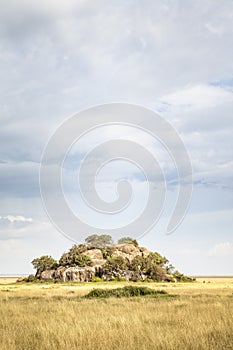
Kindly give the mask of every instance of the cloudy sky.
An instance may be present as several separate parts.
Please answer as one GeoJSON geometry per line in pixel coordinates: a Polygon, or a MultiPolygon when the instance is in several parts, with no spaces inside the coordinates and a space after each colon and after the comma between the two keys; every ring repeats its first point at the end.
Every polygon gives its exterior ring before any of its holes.
{"type": "MultiPolygon", "coordinates": [[[[141,105],[158,113],[176,129],[188,150],[192,162],[194,186],[192,200],[184,221],[172,235],[166,235],[164,228],[167,222],[166,210],[157,226],[141,239],[139,243],[164,254],[180,270],[188,274],[233,274],[233,213],[232,209],[233,201],[232,119],[233,105],[233,5],[232,0],[193,0],[119,1],[47,0],[36,2],[22,0],[6,2],[0,1],[0,75],[1,79],[0,116],[1,120],[0,137],[0,274],[31,273],[32,269],[30,262],[34,257],[49,254],[57,258],[72,245],[71,241],[57,231],[45,214],[40,196],[39,171],[42,153],[52,134],[70,116],[87,108],[105,103],[120,102],[141,105]]],[[[105,171],[101,197],[107,199],[111,175],[115,175],[120,168],[129,174],[132,168],[123,164],[110,167],[105,171]]],[[[148,138],[144,138],[144,145],[157,151],[171,181],[175,175],[163,149],[148,138]]],[[[95,143],[94,137],[104,139],[110,133],[105,131],[86,139],[78,149],[83,151],[95,143]]],[[[144,189],[135,177],[133,183],[141,205],[144,189]]],[[[123,135],[135,140],[138,132],[122,130],[123,135]]],[[[168,208],[174,199],[172,186],[168,187],[168,208]]],[[[65,173],[66,184],[72,184],[72,171],[65,173]]],[[[67,192],[71,202],[74,195],[71,185],[67,192]]],[[[136,202],[133,210],[140,211],[136,202]]],[[[118,131],[111,130],[110,136],[118,131]]]]}

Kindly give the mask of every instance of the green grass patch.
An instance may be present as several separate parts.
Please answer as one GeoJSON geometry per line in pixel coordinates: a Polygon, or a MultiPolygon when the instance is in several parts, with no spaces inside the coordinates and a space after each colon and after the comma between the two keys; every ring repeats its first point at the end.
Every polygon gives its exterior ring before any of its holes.
{"type": "Polygon", "coordinates": [[[124,297],[129,297],[150,296],[167,296],[168,294],[166,291],[162,290],[155,290],[147,287],[139,286],[126,286],[121,288],[105,289],[100,288],[94,289],[84,296],[84,298],[104,298],[115,297],[119,298],[124,297]]]}

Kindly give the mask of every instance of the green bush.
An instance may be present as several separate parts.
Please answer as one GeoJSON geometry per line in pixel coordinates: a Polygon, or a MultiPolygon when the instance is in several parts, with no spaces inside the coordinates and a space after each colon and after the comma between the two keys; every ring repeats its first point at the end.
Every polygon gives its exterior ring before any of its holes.
{"type": "Polygon", "coordinates": [[[183,274],[176,270],[173,275],[175,279],[179,282],[191,282],[196,280],[183,274]]]}
{"type": "Polygon", "coordinates": [[[117,278],[112,278],[108,280],[111,282],[124,282],[127,280],[125,278],[121,277],[115,277],[117,278]]]}
{"type": "Polygon", "coordinates": [[[50,256],[46,255],[44,256],[39,257],[41,258],[36,258],[31,262],[34,268],[37,270],[36,275],[37,276],[39,276],[42,271],[43,273],[43,271],[57,268],[57,261],[50,256]]]}
{"type": "Polygon", "coordinates": [[[103,282],[103,279],[97,276],[93,276],[95,277],[92,277],[91,282],[103,282]]]}
{"type": "Polygon", "coordinates": [[[104,266],[105,273],[112,272],[112,271],[119,272],[122,270],[126,270],[127,268],[127,264],[126,259],[121,256],[115,256],[117,255],[110,257],[109,258],[108,256],[107,261],[104,266]]]}
{"type": "Polygon", "coordinates": [[[32,274],[28,275],[30,276],[25,277],[23,281],[26,282],[37,282],[40,280],[32,274]]]}
{"type": "Polygon", "coordinates": [[[124,282],[127,280],[123,277],[117,277],[116,280],[118,282],[124,282]]]}
{"type": "Polygon", "coordinates": [[[87,266],[91,266],[92,264],[92,260],[88,255],[82,254],[86,249],[86,246],[84,245],[74,245],[68,252],[63,254],[60,259],[59,261],[59,265],[62,266],[80,266],[82,267],[87,266]]]}
{"type": "Polygon", "coordinates": [[[119,298],[124,297],[148,296],[149,295],[154,296],[165,295],[169,294],[166,291],[162,290],[155,290],[147,287],[137,286],[126,286],[122,288],[109,289],[105,289],[97,288],[99,289],[94,289],[85,296],[85,298],[102,298],[115,297],[119,298]]]}
{"type": "Polygon", "coordinates": [[[166,278],[167,283],[168,282],[175,283],[176,281],[176,279],[172,276],[170,276],[166,278]]]}
{"type": "Polygon", "coordinates": [[[104,247],[100,248],[102,252],[103,256],[104,259],[108,259],[107,258],[112,256],[114,252],[114,248],[110,246],[106,246],[108,247],[104,247]]]}
{"type": "Polygon", "coordinates": [[[154,280],[149,278],[145,278],[147,279],[143,280],[143,282],[148,283],[153,283],[156,281],[154,280]]]}

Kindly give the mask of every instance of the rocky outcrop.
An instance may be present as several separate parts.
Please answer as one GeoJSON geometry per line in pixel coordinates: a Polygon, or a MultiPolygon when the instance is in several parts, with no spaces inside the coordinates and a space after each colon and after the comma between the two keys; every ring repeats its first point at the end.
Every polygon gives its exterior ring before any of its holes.
{"type": "MultiPolygon", "coordinates": [[[[154,263],[150,264],[153,255],[148,258],[150,251],[143,247],[138,247],[132,244],[120,244],[108,246],[104,248],[96,248],[86,244],[84,245],[74,246],[72,252],[73,256],[77,258],[78,263],[72,262],[72,266],[68,261],[67,266],[59,266],[53,269],[41,272],[38,277],[42,280],[52,280],[66,282],[72,281],[77,282],[89,282],[95,277],[99,277],[104,280],[121,279],[128,281],[142,281],[148,279],[160,281],[176,281],[173,275],[166,269],[165,265],[154,263]],[[92,266],[77,266],[83,264],[82,257],[80,260],[80,255],[87,255],[91,260],[87,260],[87,264],[92,266]],[[141,257],[134,261],[133,261],[136,257],[141,257]]],[[[155,253],[162,261],[163,258],[157,253],[155,253]]]]}
{"type": "Polygon", "coordinates": [[[106,259],[104,259],[103,254],[101,249],[88,249],[81,254],[83,254],[89,256],[92,260],[92,262],[93,266],[98,267],[98,268],[102,266],[106,263],[106,259]]]}
{"type": "Polygon", "coordinates": [[[95,275],[95,268],[93,267],[83,267],[75,266],[77,267],[59,268],[58,268],[55,275],[55,279],[58,279],[63,281],[64,282],[70,281],[81,282],[86,282],[91,281],[91,280],[95,275]]]}
{"type": "Polygon", "coordinates": [[[103,258],[103,254],[101,249],[88,249],[81,254],[83,254],[87,255],[93,260],[102,260],[103,258]]]}
{"type": "Polygon", "coordinates": [[[144,281],[147,277],[145,274],[129,270],[122,270],[120,271],[112,271],[107,273],[103,273],[103,275],[101,276],[104,281],[107,281],[115,279],[123,279],[126,281],[144,281]]]}
{"type": "Polygon", "coordinates": [[[135,247],[134,245],[130,244],[117,244],[119,245],[115,245],[113,249],[113,254],[117,256],[121,256],[126,259],[127,259],[128,262],[131,263],[133,259],[137,256],[143,256],[145,257],[149,255],[149,251],[146,248],[142,247],[135,247]]]}
{"type": "MultiPolygon", "coordinates": [[[[126,280],[134,280],[136,274],[132,271],[126,270],[106,272],[104,266],[107,261],[106,255],[108,256],[107,250],[111,251],[110,256],[120,256],[124,258],[126,262],[131,263],[133,259],[137,256],[145,257],[149,255],[149,251],[143,247],[137,247],[132,244],[118,244],[110,247],[106,247],[104,250],[106,254],[103,254],[103,249],[97,248],[92,248],[87,245],[83,245],[85,250],[81,254],[89,256],[92,260],[92,266],[88,266],[82,267],[78,266],[70,267],[61,266],[56,269],[51,270],[47,270],[40,273],[39,278],[43,280],[54,280],[66,282],[70,281],[81,282],[86,282],[91,281],[94,276],[99,276],[104,280],[108,280],[116,278],[123,278],[126,280]]],[[[146,278],[146,276],[142,274],[136,277],[142,280],[146,278]]]]}
{"type": "Polygon", "coordinates": [[[41,271],[40,278],[40,279],[45,280],[54,280],[55,278],[55,276],[56,270],[46,270],[42,272],[41,271]]]}
{"type": "Polygon", "coordinates": [[[45,280],[56,280],[64,282],[72,281],[79,282],[89,282],[95,276],[96,270],[94,267],[82,267],[76,266],[74,267],[67,267],[69,268],[63,267],[59,267],[58,269],[54,270],[47,270],[42,272],[40,276],[40,279],[45,280]]]}

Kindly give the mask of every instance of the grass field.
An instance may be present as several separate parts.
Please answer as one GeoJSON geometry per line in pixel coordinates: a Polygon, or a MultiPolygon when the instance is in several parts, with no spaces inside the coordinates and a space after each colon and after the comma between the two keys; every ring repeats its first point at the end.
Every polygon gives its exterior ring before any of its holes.
{"type": "Polygon", "coordinates": [[[233,278],[209,278],[198,278],[197,282],[180,284],[152,283],[133,283],[133,285],[141,285],[160,290],[164,289],[173,297],[142,297],[98,299],[85,299],[81,297],[94,288],[115,288],[128,285],[122,282],[63,284],[23,284],[15,283],[15,279],[5,278],[0,278],[0,350],[53,350],[57,349],[66,350],[101,350],[122,349],[126,350],[137,349],[147,350],[152,349],[164,350],[177,349],[193,349],[197,350],[206,349],[214,350],[227,349],[233,349],[233,278]]]}

